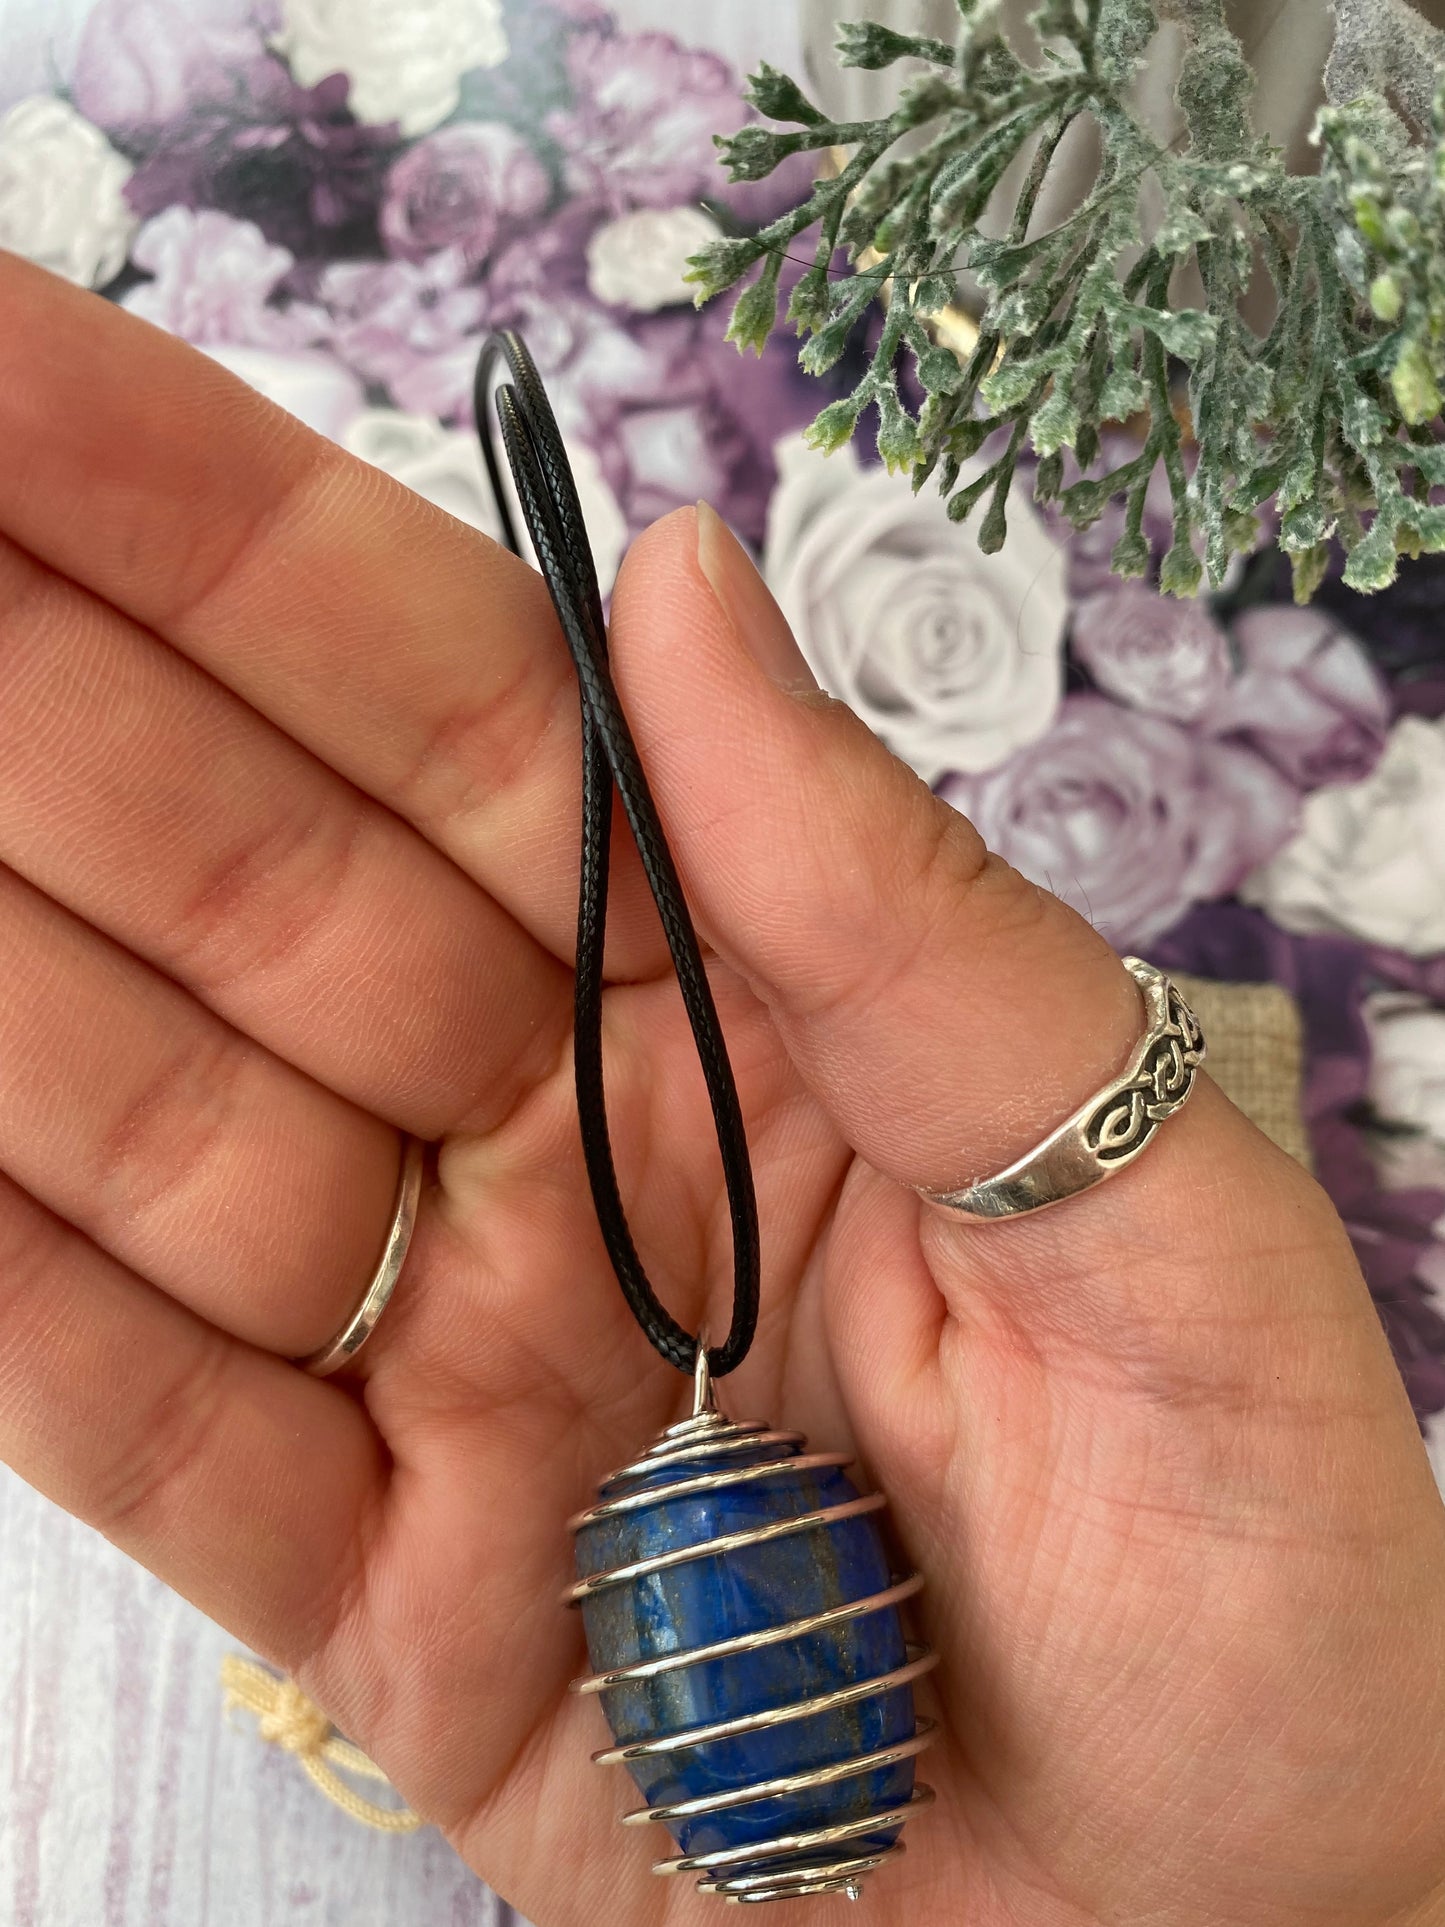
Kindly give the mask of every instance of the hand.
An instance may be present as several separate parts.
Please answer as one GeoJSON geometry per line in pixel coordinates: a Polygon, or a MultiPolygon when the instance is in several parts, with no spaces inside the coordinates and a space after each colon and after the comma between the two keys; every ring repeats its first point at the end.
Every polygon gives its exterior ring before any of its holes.
{"type": "MultiPolygon", "coordinates": [[[[646,1349],[607,1268],[581,1166],[568,1053],[579,758],[575,683],[539,581],[526,567],[276,412],[199,355],[96,300],[9,260],[0,275],[0,1165],[0,1450],[11,1463],[300,1680],[476,1867],[544,1927],[704,1923],[720,1904],[650,1874],[649,1842],[615,1825],[633,1789],[587,1757],[604,1739],[598,1706],[565,1690],[584,1664],[579,1622],[555,1603],[570,1571],[565,1517],[681,1408],[685,1385],[646,1349]],[[442,1144],[400,1289],[348,1385],[310,1379],[286,1361],[327,1341],[357,1302],[390,1214],[401,1129],[442,1144]]],[[[1105,944],[1072,913],[986,855],[970,828],[816,692],[769,597],[716,517],[682,510],[634,545],[615,596],[616,670],[700,926],[749,1121],[764,1232],[763,1321],[727,1402],[861,1454],[919,1568],[943,1733],[925,1768],[940,1797],[871,1892],[874,1921],[973,1927],[1375,1927],[1438,1919],[1445,1882],[1445,1519],[1372,1307],[1331,1207],[1208,1083],[1128,1174],[1040,1218],[977,1229],[938,1217],[912,1192],[1008,1162],[1123,1064],[1141,1023],[1137,992],[1105,944]]],[[[632,851],[618,838],[607,1018],[610,1103],[623,1192],[646,1260],[679,1318],[724,1323],[730,1259],[715,1145],[675,985],[632,851]]],[[[777,1922],[841,1923],[842,1901],[781,1906],[777,1922]]]]}

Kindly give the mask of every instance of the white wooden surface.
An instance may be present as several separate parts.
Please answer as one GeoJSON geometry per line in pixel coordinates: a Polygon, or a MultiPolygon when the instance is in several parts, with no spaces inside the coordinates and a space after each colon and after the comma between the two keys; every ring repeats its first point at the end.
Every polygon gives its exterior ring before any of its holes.
{"type": "Polygon", "coordinates": [[[223,1719],[217,1677],[221,1655],[238,1649],[225,1633],[106,1543],[0,1469],[0,1922],[5,1927],[525,1927],[430,1830],[400,1839],[371,1833],[334,1810],[312,1787],[294,1760],[262,1742],[248,1718],[223,1719]]]}

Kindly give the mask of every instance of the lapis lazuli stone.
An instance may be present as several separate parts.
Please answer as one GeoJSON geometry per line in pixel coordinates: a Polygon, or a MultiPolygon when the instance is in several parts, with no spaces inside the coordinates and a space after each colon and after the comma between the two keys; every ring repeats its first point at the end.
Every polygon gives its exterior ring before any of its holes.
{"type": "MultiPolygon", "coordinates": [[[[774,1627],[886,1590],[893,1578],[874,1516],[865,1513],[724,1553],[706,1553],[664,1570],[604,1587],[583,1603],[591,1665],[599,1673],[774,1627]]],[[[905,1635],[894,1605],[748,1651],[688,1665],[606,1689],[602,1696],[609,1725],[619,1744],[673,1734],[768,1708],[790,1706],[903,1666],[905,1635]]],[[[657,1500],[581,1527],[577,1539],[577,1570],[582,1577],[857,1498],[857,1488],[840,1468],[760,1469],[781,1456],[774,1444],[710,1457],[705,1449],[606,1484],[600,1499],[653,1490],[657,1500]],[[758,1478],[669,1501],[667,1487],[710,1471],[760,1464],[758,1478]]],[[[657,1806],[742,1788],[871,1753],[914,1735],[913,1688],[905,1684],[827,1711],[628,1763],[647,1804],[657,1806]]],[[[734,1805],[669,1825],[685,1855],[745,1846],[889,1812],[907,1803],[915,1781],[913,1758],[802,1791],[734,1805]]],[[[850,1838],[846,1851],[871,1851],[891,1844],[901,1829],[896,1825],[850,1838]]],[[[740,1861],[728,1873],[749,1871],[740,1861]]]]}

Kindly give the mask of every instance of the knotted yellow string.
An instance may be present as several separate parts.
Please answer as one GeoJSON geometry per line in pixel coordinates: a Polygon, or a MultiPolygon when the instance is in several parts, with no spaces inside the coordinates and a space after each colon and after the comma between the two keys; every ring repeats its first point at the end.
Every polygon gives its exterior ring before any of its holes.
{"type": "Polygon", "coordinates": [[[375,1830],[400,1834],[411,1833],[423,1824],[419,1816],[408,1808],[382,1806],[361,1796],[335,1769],[387,1786],[386,1776],[359,1748],[335,1733],[330,1719],[295,1683],[251,1661],[230,1654],[221,1661],[221,1682],[226,1713],[241,1709],[256,1715],[261,1738],[293,1754],[321,1793],[349,1817],[375,1830]]]}

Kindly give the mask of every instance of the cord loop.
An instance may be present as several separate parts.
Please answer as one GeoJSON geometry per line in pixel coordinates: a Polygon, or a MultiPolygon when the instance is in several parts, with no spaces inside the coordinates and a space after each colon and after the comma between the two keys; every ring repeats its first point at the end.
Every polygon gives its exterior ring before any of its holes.
{"type": "Polygon", "coordinates": [[[653,1346],[677,1369],[692,1374],[702,1345],[660,1303],[638,1256],[620,1199],[606,1116],[602,1051],[602,993],[613,791],[615,785],[659,913],[706,1082],[722,1160],[733,1237],[734,1293],[731,1326],[723,1346],[706,1354],[710,1373],[718,1378],[738,1366],[752,1343],[758,1312],[759,1256],[757,1213],[749,1153],[736,1086],[695,930],[649,787],[610,673],[601,594],[569,460],[537,370],[519,334],[508,329],[489,335],[478,360],[474,396],[477,430],[508,548],[522,553],[494,447],[491,400],[531,541],[577,672],[582,710],[582,826],[574,1007],[576,1090],[584,1157],[604,1242],[628,1305],[653,1346]],[[491,388],[492,374],[501,362],[511,379],[491,388]]]}

